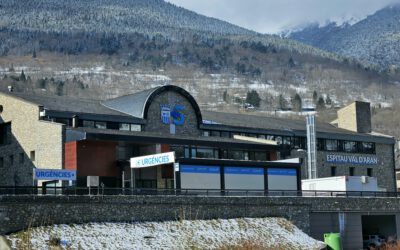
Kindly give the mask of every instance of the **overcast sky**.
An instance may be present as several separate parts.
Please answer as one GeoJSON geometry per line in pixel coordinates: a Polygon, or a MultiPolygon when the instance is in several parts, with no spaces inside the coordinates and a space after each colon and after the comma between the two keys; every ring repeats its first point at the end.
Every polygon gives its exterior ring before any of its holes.
{"type": "Polygon", "coordinates": [[[400,3],[400,0],[165,0],[174,4],[207,16],[218,18],[243,27],[263,33],[276,33],[291,27],[300,26],[310,22],[315,22],[324,23],[329,20],[340,22],[351,18],[359,20],[390,4],[396,3],[400,3]]]}

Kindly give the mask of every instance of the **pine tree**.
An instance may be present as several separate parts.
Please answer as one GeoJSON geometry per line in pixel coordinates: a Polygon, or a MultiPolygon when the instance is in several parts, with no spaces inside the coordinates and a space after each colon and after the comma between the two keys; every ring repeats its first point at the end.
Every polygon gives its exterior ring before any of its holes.
{"type": "Polygon", "coordinates": [[[317,102],[317,110],[321,110],[325,109],[325,102],[323,98],[321,97],[320,96],[317,102]]]}
{"type": "Polygon", "coordinates": [[[26,81],[26,77],[23,70],[22,69],[19,79],[21,81],[26,81]]]}
{"type": "Polygon", "coordinates": [[[292,99],[291,102],[292,102],[292,106],[294,111],[299,112],[302,110],[302,100],[299,94],[297,92],[292,99]]]}
{"type": "Polygon", "coordinates": [[[249,92],[248,91],[246,98],[246,103],[248,103],[254,106],[255,107],[259,107],[260,105],[261,98],[260,98],[258,93],[256,92],[258,91],[253,90],[249,92]]]}
{"type": "Polygon", "coordinates": [[[316,106],[318,99],[318,95],[316,91],[314,89],[313,96],[313,102],[316,106]]]}

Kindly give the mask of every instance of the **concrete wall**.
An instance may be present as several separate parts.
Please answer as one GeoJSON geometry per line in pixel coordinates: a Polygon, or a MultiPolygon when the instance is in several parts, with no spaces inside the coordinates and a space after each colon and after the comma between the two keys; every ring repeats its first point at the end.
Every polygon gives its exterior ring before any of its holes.
{"type": "Polygon", "coordinates": [[[11,122],[12,139],[10,144],[1,146],[0,155],[4,160],[4,166],[1,172],[3,176],[0,180],[0,186],[11,186],[16,185],[20,186],[33,184],[32,179],[32,171],[33,167],[42,168],[47,168],[62,169],[63,165],[63,151],[65,134],[63,125],[61,124],[43,121],[39,121],[39,106],[8,95],[0,92],[0,103],[3,107],[3,111],[0,115],[0,123],[11,122]],[[33,150],[35,153],[35,160],[31,162],[30,157],[33,150]],[[13,155],[14,161],[13,166],[10,166],[10,156],[13,155]],[[24,162],[20,161],[22,153],[24,156],[24,162]]]}

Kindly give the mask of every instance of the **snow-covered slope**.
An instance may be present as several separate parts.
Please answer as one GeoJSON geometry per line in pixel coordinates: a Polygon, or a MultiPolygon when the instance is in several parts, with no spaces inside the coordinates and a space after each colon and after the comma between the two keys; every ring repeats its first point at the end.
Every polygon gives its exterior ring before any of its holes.
{"type": "Polygon", "coordinates": [[[34,228],[30,230],[7,236],[12,243],[12,247],[16,249],[24,249],[30,245],[34,249],[47,249],[50,243],[54,243],[58,241],[49,239],[59,239],[63,248],[74,249],[192,249],[228,249],[241,246],[249,248],[266,249],[321,249],[325,246],[322,242],[315,240],[304,233],[284,218],[240,218],[242,219],[216,220],[206,220],[159,222],[133,223],[94,223],[78,225],[57,225],[45,227],[34,228]],[[25,238],[25,244],[22,243],[25,238]]]}
{"type": "Polygon", "coordinates": [[[329,23],[328,25],[322,26],[315,24],[308,26],[299,31],[293,32],[288,37],[317,47],[326,50],[342,55],[356,58],[365,61],[387,67],[391,65],[400,65],[400,4],[397,5],[390,6],[378,11],[364,19],[356,23],[343,23],[345,24],[329,23]]]}

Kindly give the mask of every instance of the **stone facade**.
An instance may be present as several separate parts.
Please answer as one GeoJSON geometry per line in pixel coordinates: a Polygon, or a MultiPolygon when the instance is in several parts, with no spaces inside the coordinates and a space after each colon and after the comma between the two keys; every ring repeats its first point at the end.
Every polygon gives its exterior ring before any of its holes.
{"type": "Polygon", "coordinates": [[[162,93],[155,98],[153,100],[148,110],[147,117],[146,125],[142,126],[144,131],[155,132],[159,133],[170,134],[170,126],[175,126],[175,135],[197,136],[201,134],[200,130],[198,128],[198,122],[195,111],[190,102],[182,95],[176,92],[171,91],[167,91],[162,93]],[[172,110],[177,105],[181,105],[185,108],[181,112],[185,117],[184,125],[172,125],[164,124],[161,119],[161,105],[167,105],[172,110]]]}
{"type": "Polygon", "coordinates": [[[4,106],[0,117],[1,123],[11,123],[11,140],[9,144],[0,146],[0,155],[3,159],[3,168],[1,169],[2,177],[0,180],[0,186],[31,186],[33,183],[33,167],[62,169],[63,165],[64,129],[64,125],[56,123],[48,122],[39,120],[39,114],[40,106],[8,95],[0,92],[0,105],[4,106]]]}
{"type": "MultiPolygon", "coordinates": [[[[394,158],[393,145],[389,144],[381,144],[377,143],[375,148],[376,152],[375,154],[360,154],[339,152],[319,151],[317,153],[317,174],[318,178],[331,177],[331,168],[336,166],[336,176],[349,176],[349,171],[350,167],[354,167],[354,176],[368,176],[368,168],[372,168],[372,176],[377,178],[379,187],[391,192],[396,191],[394,164],[394,158]],[[359,156],[374,157],[378,158],[378,164],[369,165],[357,164],[346,164],[330,163],[326,161],[328,154],[332,155],[345,155],[359,157],[359,156]]],[[[298,157],[303,159],[301,178],[306,180],[307,176],[307,169],[306,160],[307,156],[305,151],[301,152],[294,150],[290,153],[292,157],[298,157]]]]}

